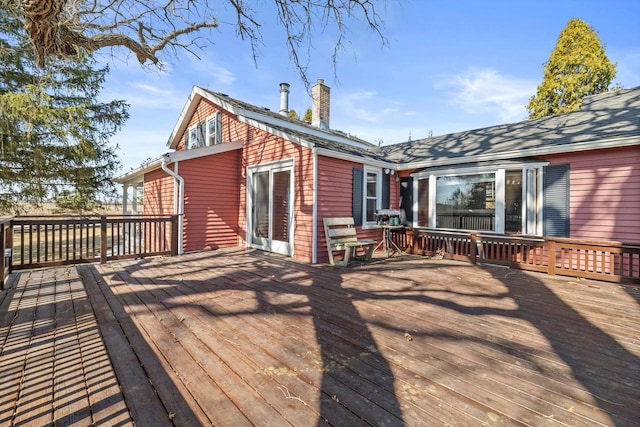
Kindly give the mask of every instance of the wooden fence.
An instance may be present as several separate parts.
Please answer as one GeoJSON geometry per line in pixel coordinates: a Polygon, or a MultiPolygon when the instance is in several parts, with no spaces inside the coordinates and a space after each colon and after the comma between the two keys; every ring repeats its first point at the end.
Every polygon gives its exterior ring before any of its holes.
{"type": "Polygon", "coordinates": [[[9,271],[72,264],[98,262],[105,263],[112,260],[161,255],[178,255],[178,223],[177,216],[111,216],[89,217],[47,217],[43,216],[0,218],[0,229],[4,262],[0,268],[0,288],[4,283],[5,272],[9,271]]]}
{"type": "Polygon", "coordinates": [[[446,258],[468,261],[472,263],[483,263],[503,265],[513,268],[542,272],[554,275],[561,275],[613,282],[627,282],[640,283],[640,244],[636,244],[608,241],[591,241],[561,238],[532,238],[487,234],[471,232],[448,232],[425,229],[408,229],[404,232],[395,232],[393,237],[396,242],[406,248],[411,253],[429,256],[439,254],[446,258]]]}

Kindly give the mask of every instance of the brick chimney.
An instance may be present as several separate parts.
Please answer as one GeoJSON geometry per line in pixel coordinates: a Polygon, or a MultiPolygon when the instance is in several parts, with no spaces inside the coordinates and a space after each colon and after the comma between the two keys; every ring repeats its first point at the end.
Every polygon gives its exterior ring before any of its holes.
{"type": "Polygon", "coordinates": [[[324,130],[329,130],[330,116],[330,88],[324,84],[324,79],[318,79],[317,83],[313,85],[311,89],[312,101],[312,125],[324,130]]]}

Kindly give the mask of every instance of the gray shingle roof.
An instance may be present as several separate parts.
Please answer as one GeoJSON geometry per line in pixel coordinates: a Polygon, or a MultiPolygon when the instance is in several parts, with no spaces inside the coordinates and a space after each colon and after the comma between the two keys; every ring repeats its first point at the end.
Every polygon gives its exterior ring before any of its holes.
{"type": "Polygon", "coordinates": [[[350,134],[334,129],[324,130],[314,126],[301,120],[296,120],[264,107],[259,107],[231,97],[222,93],[217,93],[203,88],[203,90],[228,102],[235,107],[267,116],[290,123],[295,125],[304,127],[314,132],[323,132],[327,134],[344,138],[351,140],[355,143],[367,145],[373,147],[376,145],[350,134]]]}
{"type": "Polygon", "coordinates": [[[480,156],[502,158],[513,155],[522,156],[540,154],[546,152],[572,151],[574,144],[589,143],[596,145],[604,141],[637,138],[636,144],[640,144],[640,87],[632,89],[613,91],[585,98],[579,111],[532,120],[455,133],[381,147],[381,153],[387,160],[400,165],[413,163],[422,164],[430,161],[438,163],[450,159],[480,156]]]}

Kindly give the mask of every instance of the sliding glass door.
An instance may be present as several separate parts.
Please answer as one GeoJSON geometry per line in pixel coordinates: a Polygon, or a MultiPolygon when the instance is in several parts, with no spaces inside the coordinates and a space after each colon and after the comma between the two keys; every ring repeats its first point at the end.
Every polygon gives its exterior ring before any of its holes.
{"type": "Polygon", "coordinates": [[[292,162],[280,162],[274,164],[259,166],[248,169],[248,209],[249,245],[263,250],[289,255],[293,255],[293,167],[292,162]]]}

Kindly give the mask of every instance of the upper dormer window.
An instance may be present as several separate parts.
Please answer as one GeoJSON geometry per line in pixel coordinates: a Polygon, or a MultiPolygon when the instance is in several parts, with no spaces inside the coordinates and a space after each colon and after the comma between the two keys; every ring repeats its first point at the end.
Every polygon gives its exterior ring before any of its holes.
{"type": "Polygon", "coordinates": [[[210,146],[222,143],[222,112],[217,112],[209,117],[205,120],[189,128],[185,138],[185,149],[193,149],[201,147],[210,146]]]}
{"type": "Polygon", "coordinates": [[[220,144],[222,141],[221,133],[222,121],[222,116],[221,112],[217,112],[217,113],[207,118],[206,125],[207,134],[206,138],[207,142],[207,145],[213,145],[220,144]]]}
{"type": "Polygon", "coordinates": [[[194,149],[199,147],[203,145],[203,138],[201,137],[199,138],[202,132],[200,130],[201,126],[197,125],[190,128],[188,132],[187,149],[194,149]]]}

